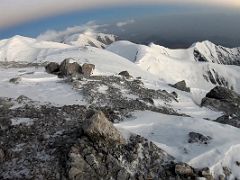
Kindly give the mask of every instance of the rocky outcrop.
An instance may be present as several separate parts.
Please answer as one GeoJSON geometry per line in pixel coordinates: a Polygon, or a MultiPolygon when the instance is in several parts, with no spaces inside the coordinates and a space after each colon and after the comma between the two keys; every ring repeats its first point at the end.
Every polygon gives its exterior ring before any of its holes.
{"type": "Polygon", "coordinates": [[[210,91],[202,101],[201,105],[204,106],[217,110],[225,112],[226,116],[227,115],[235,114],[240,115],[240,96],[235,92],[231,90],[224,87],[217,86],[210,91]]]}
{"type": "Polygon", "coordinates": [[[7,126],[0,129],[0,179],[60,179],[73,180],[117,179],[121,180],[136,179],[193,179],[204,176],[199,175],[201,171],[193,168],[185,164],[182,166],[174,161],[174,158],[143,137],[131,133],[125,140],[120,133],[103,113],[92,107],[88,107],[77,105],[59,107],[55,107],[50,105],[41,105],[36,102],[32,102],[28,98],[20,97],[21,101],[10,99],[1,99],[0,104],[9,104],[9,106],[0,106],[1,118],[5,118],[7,126]],[[11,118],[25,118],[32,120],[33,124],[21,124],[11,125],[11,118]],[[17,108],[10,108],[15,104],[17,108]]]}
{"type": "Polygon", "coordinates": [[[173,87],[182,91],[189,92],[190,92],[190,88],[188,87],[187,86],[185,80],[181,81],[173,85],[170,85],[173,87]]]}
{"type": "Polygon", "coordinates": [[[84,76],[91,76],[92,75],[95,68],[95,65],[94,64],[90,64],[84,63],[82,66],[82,72],[84,76]]]}
{"type": "Polygon", "coordinates": [[[209,142],[212,138],[209,136],[205,136],[199,133],[193,132],[191,132],[187,135],[189,136],[188,143],[195,143],[204,144],[208,144],[209,142]]]}
{"type": "Polygon", "coordinates": [[[45,69],[47,73],[54,74],[59,74],[60,69],[60,65],[58,63],[54,62],[51,62],[45,66],[45,69]]]}

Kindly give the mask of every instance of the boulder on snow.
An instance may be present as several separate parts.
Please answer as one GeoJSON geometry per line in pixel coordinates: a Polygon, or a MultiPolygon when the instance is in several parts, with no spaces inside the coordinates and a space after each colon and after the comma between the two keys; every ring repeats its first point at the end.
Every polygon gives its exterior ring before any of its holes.
{"type": "Polygon", "coordinates": [[[15,77],[17,78],[12,78],[8,81],[11,83],[15,84],[19,84],[22,78],[20,77],[15,77]]]}
{"type": "Polygon", "coordinates": [[[95,70],[95,65],[94,64],[90,64],[84,63],[82,66],[82,72],[84,76],[91,76],[92,75],[94,70],[95,70]]]}
{"type": "Polygon", "coordinates": [[[51,62],[45,66],[45,69],[47,73],[54,74],[58,74],[60,70],[60,65],[58,63],[54,62],[51,62]]]}
{"type": "Polygon", "coordinates": [[[173,87],[182,91],[189,92],[190,92],[190,88],[188,87],[187,86],[185,80],[181,81],[173,85],[170,85],[173,87]]]}
{"type": "Polygon", "coordinates": [[[210,91],[202,101],[201,105],[206,107],[213,108],[211,109],[222,111],[229,115],[235,114],[240,115],[240,95],[233,91],[224,87],[217,86],[210,91]]]}
{"type": "Polygon", "coordinates": [[[240,128],[240,116],[230,115],[224,115],[220,117],[215,120],[215,121],[219,123],[226,124],[239,128],[240,128]]]}
{"type": "Polygon", "coordinates": [[[199,133],[193,132],[191,132],[187,135],[189,136],[188,143],[197,143],[204,144],[208,144],[209,142],[212,138],[209,136],[205,136],[199,133]]]}
{"type": "Polygon", "coordinates": [[[128,71],[123,71],[118,74],[119,75],[128,79],[132,78],[132,77],[129,73],[128,71]]]}
{"type": "Polygon", "coordinates": [[[207,93],[206,97],[209,98],[217,99],[218,100],[222,100],[226,101],[231,102],[235,100],[238,100],[240,103],[240,95],[239,95],[235,92],[227,88],[220,86],[216,86],[216,87],[212,89],[209,93],[207,93]]]}
{"type": "Polygon", "coordinates": [[[86,135],[91,139],[94,140],[102,140],[107,143],[110,144],[124,144],[125,142],[125,140],[120,133],[106,117],[102,111],[101,111],[94,113],[90,118],[83,122],[83,130],[86,135]]]}
{"type": "Polygon", "coordinates": [[[60,74],[63,76],[69,76],[77,74],[82,73],[82,67],[76,62],[73,61],[75,60],[68,58],[70,59],[65,59],[60,65],[60,74]]]}

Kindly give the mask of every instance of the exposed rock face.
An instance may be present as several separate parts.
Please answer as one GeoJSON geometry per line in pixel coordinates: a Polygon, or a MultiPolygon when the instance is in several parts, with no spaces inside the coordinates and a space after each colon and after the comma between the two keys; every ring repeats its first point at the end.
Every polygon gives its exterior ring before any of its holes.
{"type": "Polygon", "coordinates": [[[123,71],[119,73],[119,75],[128,79],[132,78],[132,77],[129,73],[128,71],[123,71]]]}
{"type": "Polygon", "coordinates": [[[22,79],[21,77],[15,77],[17,78],[13,78],[9,80],[9,82],[15,84],[19,84],[22,79]]]}
{"type": "Polygon", "coordinates": [[[225,112],[228,115],[235,114],[240,115],[240,96],[236,93],[235,92],[224,87],[216,86],[218,87],[216,87],[210,91],[202,101],[202,106],[210,107],[211,108],[221,111],[225,112]]]}
{"type": "Polygon", "coordinates": [[[82,73],[82,69],[80,65],[76,62],[71,62],[74,60],[72,59],[65,59],[60,65],[60,74],[64,76],[69,76],[77,74],[82,73]]]}
{"type": "Polygon", "coordinates": [[[91,118],[84,121],[83,126],[84,133],[91,139],[97,141],[100,139],[104,140],[107,143],[114,144],[121,144],[125,143],[125,140],[120,133],[113,125],[105,116],[103,112],[99,111],[100,112],[95,113],[91,118]]]}
{"type": "Polygon", "coordinates": [[[208,144],[209,142],[212,138],[209,136],[205,136],[199,133],[193,132],[191,132],[188,134],[189,138],[188,142],[191,143],[197,143],[204,144],[208,144]]]}
{"type": "Polygon", "coordinates": [[[231,87],[230,85],[226,79],[213,69],[212,69],[208,71],[207,72],[207,73],[203,75],[203,76],[206,81],[210,82],[215,85],[222,86],[233,89],[232,85],[231,87]]]}
{"type": "Polygon", "coordinates": [[[60,65],[58,63],[54,62],[51,62],[45,66],[46,72],[52,74],[58,74],[60,70],[60,65]]]}
{"type": "Polygon", "coordinates": [[[170,85],[173,87],[182,91],[190,92],[190,88],[188,87],[187,86],[185,80],[184,80],[182,81],[181,81],[173,85],[170,85]]]}
{"type": "Polygon", "coordinates": [[[95,68],[95,65],[93,64],[88,64],[86,63],[82,65],[82,72],[84,76],[91,76],[92,75],[95,68]]]}

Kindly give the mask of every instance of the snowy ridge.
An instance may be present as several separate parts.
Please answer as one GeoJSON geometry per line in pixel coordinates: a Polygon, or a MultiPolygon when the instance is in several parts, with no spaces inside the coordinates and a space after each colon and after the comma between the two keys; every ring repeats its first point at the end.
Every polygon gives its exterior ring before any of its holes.
{"type": "Polygon", "coordinates": [[[195,88],[200,88],[206,90],[210,89],[218,84],[232,88],[239,92],[240,92],[239,81],[239,74],[240,70],[239,66],[227,66],[221,63],[214,63],[207,61],[203,63],[195,60],[194,53],[195,48],[201,48],[198,46],[202,45],[208,49],[203,52],[209,52],[209,46],[214,44],[208,42],[206,46],[205,42],[196,44],[188,49],[180,49],[174,50],[163,47],[158,45],[152,44],[148,46],[140,45],[136,44],[126,41],[118,41],[114,43],[107,47],[107,51],[108,50],[126,58],[133,62],[134,62],[144,70],[149,72],[157,76],[165,81],[169,83],[175,83],[184,79],[190,87],[195,88]]]}

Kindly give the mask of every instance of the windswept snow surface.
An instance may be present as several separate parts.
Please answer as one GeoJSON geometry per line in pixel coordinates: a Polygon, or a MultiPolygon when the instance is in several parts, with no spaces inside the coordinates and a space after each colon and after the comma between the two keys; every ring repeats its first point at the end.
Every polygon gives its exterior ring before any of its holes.
{"type": "Polygon", "coordinates": [[[86,104],[80,92],[74,90],[68,85],[64,83],[58,78],[55,76],[47,74],[43,68],[11,68],[7,69],[3,68],[0,68],[0,91],[1,97],[5,97],[16,98],[22,95],[26,96],[35,101],[43,103],[51,103],[57,106],[69,105],[76,104],[82,104],[82,105],[86,104]],[[10,78],[21,77],[19,84],[13,84],[9,82],[10,78]]]}

